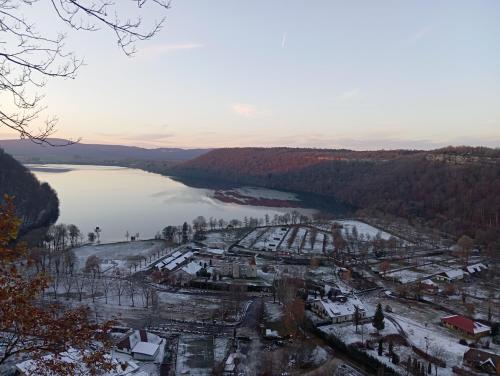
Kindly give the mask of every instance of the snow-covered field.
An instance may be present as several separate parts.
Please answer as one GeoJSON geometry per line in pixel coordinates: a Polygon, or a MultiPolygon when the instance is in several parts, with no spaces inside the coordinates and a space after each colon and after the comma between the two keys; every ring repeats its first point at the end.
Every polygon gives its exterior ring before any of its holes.
{"type": "Polygon", "coordinates": [[[359,237],[366,240],[375,238],[379,234],[382,239],[388,240],[392,235],[368,224],[360,221],[354,220],[333,220],[329,222],[317,225],[316,227],[324,231],[330,232],[333,224],[337,223],[343,226],[342,233],[344,237],[348,233],[352,233],[352,228],[356,227],[359,237]]]}
{"type": "Polygon", "coordinates": [[[296,235],[290,247],[288,246],[289,240],[293,235],[293,231],[291,229],[288,233],[282,244],[282,248],[288,250],[295,252],[299,251],[302,245],[302,243],[307,232],[307,228],[300,227],[296,234],[296,235]]]}
{"type": "Polygon", "coordinates": [[[208,336],[190,335],[181,335],[179,339],[177,358],[176,371],[176,375],[192,375],[201,376],[210,375],[214,366],[214,345],[213,338],[208,336]]]}
{"type": "Polygon", "coordinates": [[[306,238],[304,243],[303,252],[321,254],[323,253],[323,244],[325,236],[326,235],[321,232],[317,232],[315,240],[313,245],[311,248],[311,236],[312,232],[308,231],[306,238]]]}
{"type": "Polygon", "coordinates": [[[146,257],[150,255],[155,254],[159,251],[165,250],[165,243],[160,240],[144,240],[146,241],[125,242],[96,245],[88,245],[73,249],[78,261],[78,268],[83,268],[88,257],[94,255],[98,256],[103,265],[103,269],[115,266],[126,266],[127,261],[131,258],[138,256],[146,257]]]}
{"type": "Polygon", "coordinates": [[[254,249],[259,250],[275,251],[287,233],[289,227],[283,227],[272,227],[267,230],[259,239],[253,246],[254,249]]]}
{"type": "Polygon", "coordinates": [[[295,194],[286,192],[282,192],[269,189],[253,187],[240,187],[233,190],[244,196],[256,198],[271,199],[283,200],[290,201],[301,201],[295,194]]]}
{"type": "Polygon", "coordinates": [[[265,303],[264,310],[264,316],[267,321],[272,322],[276,322],[281,320],[284,314],[283,309],[284,309],[282,305],[278,303],[274,303],[270,301],[266,301],[265,303]]]}
{"type": "Polygon", "coordinates": [[[433,276],[442,272],[453,270],[454,268],[437,264],[431,264],[427,265],[423,265],[412,268],[405,269],[388,272],[384,277],[396,280],[404,284],[413,282],[420,279],[424,279],[433,276]]]}
{"type": "Polygon", "coordinates": [[[251,248],[252,246],[260,236],[264,234],[267,230],[267,228],[259,228],[255,229],[244,237],[238,244],[242,247],[247,248],[251,248]]]}
{"type": "Polygon", "coordinates": [[[387,240],[391,237],[391,234],[387,233],[376,228],[363,222],[352,220],[339,220],[341,221],[335,221],[343,226],[343,235],[345,236],[347,232],[352,233],[352,230],[355,226],[360,237],[362,236],[366,239],[371,239],[375,238],[380,233],[381,238],[387,240]]]}
{"type": "Polygon", "coordinates": [[[245,231],[249,230],[237,229],[224,229],[222,230],[210,231],[206,233],[206,238],[204,242],[206,245],[214,247],[220,247],[223,245],[227,247],[232,244],[245,235],[245,231]]]}
{"type": "MultiPolygon", "coordinates": [[[[433,324],[429,324],[424,322],[416,321],[404,315],[391,314],[401,326],[408,336],[411,343],[423,350],[427,349],[431,355],[439,355],[438,357],[446,361],[448,367],[462,363],[463,355],[469,348],[458,343],[460,338],[451,331],[445,328],[433,324]]],[[[441,370],[443,375],[445,371],[441,370]]],[[[449,370],[451,375],[451,368],[449,370]]]]}

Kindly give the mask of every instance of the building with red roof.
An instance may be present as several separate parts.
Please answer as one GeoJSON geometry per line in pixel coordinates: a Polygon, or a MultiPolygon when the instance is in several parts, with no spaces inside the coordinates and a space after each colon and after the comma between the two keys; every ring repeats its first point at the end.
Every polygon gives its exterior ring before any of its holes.
{"type": "Polygon", "coordinates": [[[449,328],[469,337],[474,338],[478,338],[489,335],[491,332],[491,328],[488,326],[472,320],[466,317],[459,315],[454,315],[441,318],[441,321],[444,326],[449,328]]]}

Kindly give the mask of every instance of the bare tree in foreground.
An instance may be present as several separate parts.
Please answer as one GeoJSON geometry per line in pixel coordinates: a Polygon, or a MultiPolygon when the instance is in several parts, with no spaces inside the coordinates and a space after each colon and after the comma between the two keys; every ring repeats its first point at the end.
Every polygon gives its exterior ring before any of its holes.
{"type": "Polygon", "coordinates": [[[158,33],[166,19],[162,17],[145,26],[141,14],[154,6],[163,11],[170,7],[170,0],[136,0],[130,2],[107,0],[51,0],[47,2],[40,0],[0,0],[0,75],[0,95],[4,105],[0,110],[0,125],[15,131],[23,138],[29,139],[36,143],[51,143],[46,139],[54,133],[57,121],[56,117],[48,118],[39,130],[33,130],[32,124],[46,109],[41,103],[43,96],[38,92],[50,78],[75,78],[78,70],[83,63],[83,59],[79,57],[73,52],[66,49],[66,33],[60,32],[54,35],[39,32],[33,19],[25,17],[30,7],[31,14],[37,14],[32,10],[37,7],[49,7],[53,11],[54,25],[58,21],[64,28],[76,31],[89,31],[108,30],[114,34],[118,45],[128,57],[136,52],[135,46],[138,41],[148,40],[158,33]],[[134,14],[127,13],[128,3],[136,3],[134,14]],[[7,106],[7,97],[11,98],[11,104],[7,106]]]}

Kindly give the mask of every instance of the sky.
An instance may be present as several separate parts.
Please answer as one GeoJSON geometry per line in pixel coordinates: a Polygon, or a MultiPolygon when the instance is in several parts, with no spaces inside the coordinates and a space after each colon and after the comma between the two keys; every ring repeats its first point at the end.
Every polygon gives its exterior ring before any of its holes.
{"type": "MultiPolygon", "coordinates": [[[[48,113],[59,117],[57,137],[81,138],[82,142],[134,145],[145,147],[182,147],[277,146],[365,149],[415,148],[426,149],[447,145],[479,145],[500,147],[500,2],[477,0],[338,1],[254,0],[174,0],[166,13],[151,5],[142,14],[144,22],[151,22],[165,14],[165,27],[154,39],[137,44],[138,53],[130,59],[117,46],[113,34],[107,31],[75,33],[67,30],[48,7],[30,12],[33,21],[45,32],[68,31],[67,47],[86,59],[75,80],[49,80],[43,91],[48,113]]],[[[134,9],[127,6],[123,15],[134,15],[134,9]]],[[[0,127],[0,137],[14,137],[0,127]]]]}

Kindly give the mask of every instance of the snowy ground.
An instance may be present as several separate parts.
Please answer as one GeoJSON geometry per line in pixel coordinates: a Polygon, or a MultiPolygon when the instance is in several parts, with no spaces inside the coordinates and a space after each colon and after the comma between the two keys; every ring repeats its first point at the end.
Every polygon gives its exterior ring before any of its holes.
{"type": "Polygon", "coordinates": [[[271,322],[277,322],[281,320],[283,316],[283,307],[282,305],[278,303],[274,303],[271,301],[267,301],[265,302],[264,311],[264,317],[266,321],[271,322]]]}
{"type": "Polygon", "coordinates": [[[208,336],[188,335],[182,335],[179,339],[176,368],[176,374],[179,375],[189,374],[187,375],[200,376],[211,375],[214,365],[214,343],[213,338],[208,336]]]}
{"type": "Polygon", "coordinates": [[[323,244],[325,236],[322,232],[318,232],[312,247],[311,244],[311,231],[308,231],[304,244],[302,251],[305,253],[323,254],[323,244]]]}
{"type": "Polygon", "coordinates": [[[210,231],[206,233],[206,238],[203,242],[210,247],[221,247],[221,245],[227,247],[246,235],[249,232],[248,229],[224,229],[222,230],[210,231]]]}
{"type": "Polygon", "coordinates": [[[296,194],[285,192],[277,191],[269,189],[253,187],[240,187],[233,190],[244,196],[256,198],[271,199],[291,201],[300,201],[296,194]]]}
{"type": "MultiPolygon", "coordinates": [[[[285,247],[291,251],[295,252],[299,252],[302,246],[302,244],[308,230],[307,228],[300,227],[296,234],[295,239],[294,237],[293,242],[289,248],[288,245],[288,236],[285,240],[284,243],[284,247],[285,247]]],[[[289,235],[293,232],[291,231],[290,230],[289,235]]]]}
{"type": "Polygon", "coordinates": [[[385,232],[363,222],[352,220],[339,220],[341,221],[335,221],[343,226],[343,235],[346,235],[347,232],[352,233],[353,227],[356,227],[360,237],[362,236],[366,239],[373,239],[379,234],[382,239],[388,240],[391,236],[391,234],[385,232]]]}
{"type": "Polygon", "coordinates": [[[238,244],[242,247],[247,248],[251,248],[253,244],[257,241],[258,238],[264,234],[267,230],[267,228],[258,228],[256,229],[255,229],[244,237],[238,244]]]}
{"type": "Polygon", "coordinates": [[[276,251],[276,249],[287,233],[289,227],[283,227],[272,227],[267,230],[259,239],[253,246],[254,249],[259,250],[276,251]]]}
{"type": "Polygon", "coordinates": [[[145,241],[123,242],[98,245],[88,245],[73,249],[78,261],[78,269],[83,268],[88,257],[94,255],[98,256],[102,263],[102,266],[104,270],[114,266],[125,266],[133,258],[137,256],[147,257],[158,252],[158,250],[162,251],[165,250],[165,243],[160,240],[149,240],[145,241]]]}

